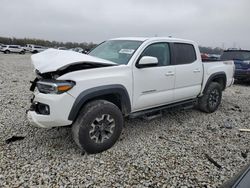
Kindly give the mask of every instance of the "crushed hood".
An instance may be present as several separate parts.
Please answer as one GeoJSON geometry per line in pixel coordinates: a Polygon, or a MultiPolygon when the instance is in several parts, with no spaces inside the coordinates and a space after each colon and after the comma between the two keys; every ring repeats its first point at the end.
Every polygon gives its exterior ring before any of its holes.
{"type": "Polygon", "coordinates": [[[106,60],[99,58],[94,57],[89,55],[83,54],[77,52],[66,50],[49,49],[44,51],[37,54],[31,56],[31,61],[34,66],[40,73],[44,73],[57,71],[67,67],[74,64],[91,63],[95,63],[107,65],[116,65],[116,63],[106,60]]]}

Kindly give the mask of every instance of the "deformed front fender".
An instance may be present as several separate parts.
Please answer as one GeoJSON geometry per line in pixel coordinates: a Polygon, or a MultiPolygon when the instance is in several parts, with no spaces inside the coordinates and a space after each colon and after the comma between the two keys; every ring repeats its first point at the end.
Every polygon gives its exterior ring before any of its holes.
{"type": "Polygon", "coordinates": [[[96,87],[89,89],[86,90],[81,93],[80,94],[76,99],[71,110],[69,115],[68,120],[74,121],[77,117],[77,116],[81,109],[86,103],[87,102],[93,99],[107,95],[117,95],[120,97],[121,105],[122,110],[124,114],[127,114],[131,112],[131,104],[129,96],[127,91],[125,87],[121,85],[117,84],[113,85],[108,85],[96,87]]]}

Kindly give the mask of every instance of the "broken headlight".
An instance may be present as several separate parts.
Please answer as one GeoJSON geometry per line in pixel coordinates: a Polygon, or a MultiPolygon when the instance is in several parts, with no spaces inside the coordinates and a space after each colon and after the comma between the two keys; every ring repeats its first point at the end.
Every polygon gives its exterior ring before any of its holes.
{"type": "Polygon", "coordinates": [[[69,90],[74,87],[75,83],[72,81],[56,81],[52,82],[48,81],[49,82],[43,81],[38,81],[37,84],[36,84],[39,91],[39,92],[47,94],[60,94],[65,92],[69,90]]]}

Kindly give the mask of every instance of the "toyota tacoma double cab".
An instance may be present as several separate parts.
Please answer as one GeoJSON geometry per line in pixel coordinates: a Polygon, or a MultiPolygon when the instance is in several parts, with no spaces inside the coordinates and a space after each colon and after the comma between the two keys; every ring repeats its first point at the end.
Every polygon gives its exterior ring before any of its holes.
{"type": "Polygon", "coordinates": [[[193,105],[197,107],[202,111],[209,113],[214,112],[220,106],[222,95],[222,91],[233,84],[234,65],[233,61],[209,62],[210,63],[202,62],[198,46],[196,43],[188,40],[169,38],[120,38],[108,40],[102,43],[92,50],[88,55],[70,51],[65,51],[50,49],[32,56],[32,62],[35,68],[36,77],[30,88],[34,93],[31,106],[27,116],[31,124],[38,127],[48,128],[72,125],[73,137],[77,145],[84,151],[88,153],[99,153],[112,147],[118,139],[122,131],[124,121],[124,117],[135,117],[149,114],[175,106],[186,105],[193,105]]]}

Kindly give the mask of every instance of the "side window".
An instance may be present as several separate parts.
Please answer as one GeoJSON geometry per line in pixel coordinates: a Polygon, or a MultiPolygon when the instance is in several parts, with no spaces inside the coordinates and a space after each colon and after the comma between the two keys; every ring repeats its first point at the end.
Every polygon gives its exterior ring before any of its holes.
{"type": "Polygon", "coordinates": [[[170,51],[169,44],[167,43],[155,43],[150,45],[142,52],[141,57],[145,56],[149,56],[156,57],[158,60],[158,66],[165,66],[170,65],[170,51]]]}
{"type": "Polygon", "coordinates": [[[180,64],[187,64],[192,63],[197,59],[195,50],[193,45],[189,44],[179,43],[174,43],[174,48],[175,60],[177,65],[180,64]]]}

